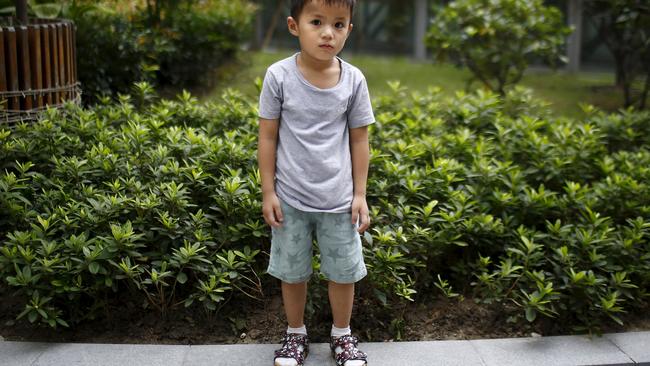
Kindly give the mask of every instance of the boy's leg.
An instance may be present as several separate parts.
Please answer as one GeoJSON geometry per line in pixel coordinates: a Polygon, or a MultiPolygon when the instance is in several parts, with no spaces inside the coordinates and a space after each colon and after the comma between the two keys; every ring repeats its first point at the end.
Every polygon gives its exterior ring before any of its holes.
{"type": "MultiPolygon", "coordinates": [[[[351,317],[354,297],[354,283],[337,283],[329,280],[328,287],[329,298],[332,309],[333,319],[333,325],[331,333],[332,339],[330,345],[333,349],[335,357],[340,357],[344,349],[336,344],[334,340],[342,339],[344,338],[337,338],[346,335],[351,335],[351,330],[349,326],[351,317]]],[[[346,360],[343,364],[345,366],[363,366],[367,365],[366,358],[367,356],[356,348],[356,343],[353,343],[354,347],[354,352],[358,352],[364,356],[358,358],[356,353],[352,356],[344,356],[346,360]]]]}
{"type": "Polygon", "coordinates": [[[338,328],[347,328],[350,322],[354,297],[354,284],[367,274],[363,258],[361,239],[356,229],[356,225],[351,223],[351,213],[324,213],[318,216],[316,232],[321,255],[321,271],[328,279],[328,292],[333,318],[334,326],[338,328]]]}
{"type": "Polygon", "coordinates": [[[321,271],[328,279],[328,292],[333,318],[330,344],[335,360],[345,366],[359,366],[366,365],[367,355],[356,348],[358,340],[351,334],[350,323],[354,298],[354,284],[366,276],[367,272],[363,257],[363,250],[359,234],[356,230],[358,226],[351,224],[351,213],[326,213],[319,216],[316,230],[321,256],[321,271]]]}
{"type": "Polygon", "coordinates": [[[282,294],[285,311],[289,327],[294,328],[301,328],[304,324],[304,314],[306,302],[307,286],[307,281],[293,284],[282,281],[282,294]]]}
{"type": "Polygon", "coordinates": [[[328,292],[333,318],[333,323],[336,328],[345,328],[349,327],[352,312],[354,297],[354,283],[337,283],[333,281],[328,281],[328,292]]]}
{"type": "Polygon", "coordinates": [[[304,323],[304,311],[306,300],[306,295],[307,281],[296,283],[288,283],[281,280],[283,302],[286,315],[288,321],[287,338],[283,338],[283,344],[282,348],[275,351],[274,366],[297,366],[303,362],[308,353],[308,340],[306,330],[304,323]]]}
{"type": "Polygon", "coordinates": [[[312,233],[313,229],[309,221],[309,216],[302,212],[288,205],[284,201],[280,200],[284,221],[281,227],[272,228],[272,240],[270,257],[267,272],[281,281],[282,298],[287,321],[290,328],[301,328],[303,325],[306,300],[307,283],[312,273],[312,233]]]}
{"type": "Polygon", "coordinates": [[[304,323],[304,315],[306,300],[307,283],[312,273],[312,228],[307,215],[281,202],[284,219],[283,226],[272,229],[272,244],[271,255],[267,272],[280,280],[284,308],[288,324],[281,348],[275,351],[274,366],[296,366],[303,363],[304,358],[308,355],[309,345],[306,327],[304,323]]]}

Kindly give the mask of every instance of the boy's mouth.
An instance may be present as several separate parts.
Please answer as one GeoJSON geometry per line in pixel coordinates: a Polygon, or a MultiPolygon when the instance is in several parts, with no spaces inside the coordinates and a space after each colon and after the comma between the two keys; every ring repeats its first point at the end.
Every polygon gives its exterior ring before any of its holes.
{"type": "Polygon", "coordinates": [[[319,46],[321,48],[329,49],[333,49],[334,47],[332,45],[324,44],[319,46]]]}

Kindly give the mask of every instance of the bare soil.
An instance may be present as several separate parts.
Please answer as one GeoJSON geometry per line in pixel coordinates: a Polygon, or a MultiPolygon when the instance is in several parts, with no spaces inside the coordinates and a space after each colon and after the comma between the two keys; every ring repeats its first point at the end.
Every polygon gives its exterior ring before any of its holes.
{"type": "MultiPolygon", "coordinates": [[[[129,301],[111,303],[110,309],[102,319],[85,321],[71,329],[60,327],[53,329],[48,326],[30,324],[25,318],[14,320],[24,307],[22,300],[13,296],[0,286],[0,339],[12,341],[67,342],[75,343],[190,344],[278,343],[286,326],[280,293],[276,290],[263,301],[255,302],[230,303],[229,309],[236,309],[237,313],[223,314],[208,320],[204,313],[189,309],[181,308],[171,313],[167,320],[161,320],[157,312],[146,309],[129,301]]],[[[522,337],[531,336],[532,332],[543,335],[571,334],[552,321],[547,321],[531,327],[508,323],[502,306],[477,304],[470,297],[461,301],[442,298],[424,304],[408,303],[402,310],[405,319],[403,323],[382,322],[364,309],[367,305],[362,300],[355,303],[351,328],[362,341],[410,341],[522,337]],[[400,338],[396,339],[396,329],[400,329],[400,338]]],[[[625,326],[609,325],[603,329],[604,333],[646,330],[650,330],[650,312],[646,309],[635,314],[627,314],[623,317],[625,326]]],[[[331,325],[330,313],[305,321],[313,343],[327,342],[331,325]]]]}

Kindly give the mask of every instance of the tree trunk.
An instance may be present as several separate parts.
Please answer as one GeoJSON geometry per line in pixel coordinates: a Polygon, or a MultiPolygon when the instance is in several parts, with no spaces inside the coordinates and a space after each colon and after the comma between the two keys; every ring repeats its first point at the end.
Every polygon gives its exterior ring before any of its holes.
{"type": "Polygon", "coordinates": [[[15,0],[15,4],[17,19],[19,23],[23,25],[27,25],[28,23],[27,6],[27,0],[15,0]]]}
{"type": "Polygon", "coordinates": [[[649,70],[646,74],[646,79],[644,88],[641,94],[640,104],[639,109],[645,109],[646,107],[646,100],[648,96],[648,92],[650,88],[650,72],[649,70]]]}
{"type": "Polygon", "coordinates": [[[267,29],[266,34],[262,43],[261,48],[262,50],[266,48],[270,42],[272,38],[274,31],[281,16],[284,3],[284,0],[278,0],[278,2],[269,26],[267,29]]]}

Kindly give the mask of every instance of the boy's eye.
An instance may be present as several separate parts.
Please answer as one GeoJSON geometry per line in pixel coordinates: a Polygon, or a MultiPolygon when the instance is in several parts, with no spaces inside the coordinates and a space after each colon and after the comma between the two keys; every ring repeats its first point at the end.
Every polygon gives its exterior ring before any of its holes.
{"type": "Polygon", "coordinates": [[[345,23],[339,22],[338,21],[335,25],[335,27],[341,29],[341,28],[345,28],[345,23]]]}
{"type": "Polygon", "coordinates": [[[319,25],[321,24],[320,20],[316,19],[315,19],[311,21],[311,24],[315,25],[319,25]]]}

